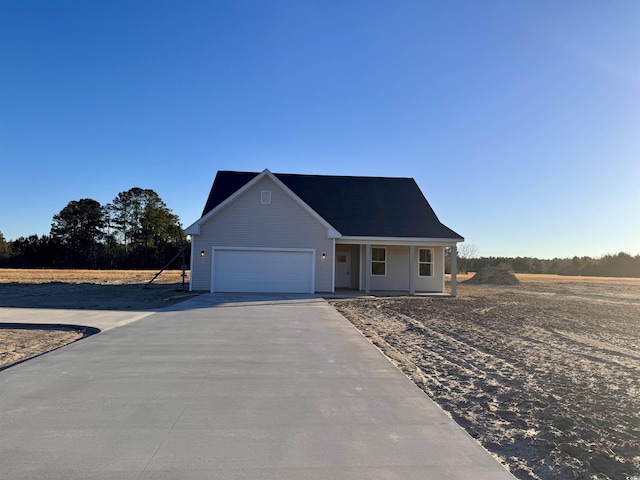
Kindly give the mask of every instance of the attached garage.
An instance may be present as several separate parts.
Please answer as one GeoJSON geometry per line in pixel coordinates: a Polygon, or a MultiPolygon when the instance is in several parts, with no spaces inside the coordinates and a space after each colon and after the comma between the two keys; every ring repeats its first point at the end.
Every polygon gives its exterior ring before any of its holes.
{"type": "Polygon", "coordinates": [[[253,248],[213,247],[212,252],[213,269],[212,273],[211,292],[310,293],[314,293],[315,250],[309,249],[273,249],[253,248]]]}

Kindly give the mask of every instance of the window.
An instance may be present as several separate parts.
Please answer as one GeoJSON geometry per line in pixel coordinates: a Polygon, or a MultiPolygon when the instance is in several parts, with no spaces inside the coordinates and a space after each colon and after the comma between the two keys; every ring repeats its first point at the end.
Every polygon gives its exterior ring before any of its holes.
{"type": "Polygon", "coordinates": [[[419,264],[419,277],[433,277],[433,249],[419,249],[419,254],[418,258],[419,264]]]}
{"type": "Polygon", "coordinates": [[[374,275],[386,276],[386,248],[382,248],[372,247],[371,250],[371,256],[372,260],[371,267],[371,274],[374,275]]]}
{"type": "Polygon", "coordinates": [[[261,191],[261,204],[271,204],[271,191],[261,191]]]}

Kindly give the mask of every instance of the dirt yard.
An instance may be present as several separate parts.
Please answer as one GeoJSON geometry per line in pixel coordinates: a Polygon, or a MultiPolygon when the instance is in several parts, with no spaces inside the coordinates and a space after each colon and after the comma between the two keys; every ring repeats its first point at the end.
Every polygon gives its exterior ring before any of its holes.
{"type": "MultiPolygon", "coordinates": [[[[146,289],[146,285],[157,272],[140,270],[130,271],[0,269],[0,307],[29,308],[119,310],[137,311],[161,308],[183,300],[192,296],[182,289],[181,271],[165,271],[146,289]]],[[[65,328],[48,328],[36,327],[28,329],[0,324],[0,370],[16,363],[60,347],[84,337],[88,332],[65,328]]],[[[188,275],[185,285],[188,289],[188,275]]]]}
{"type": "Polygon", "coordinates": [[[84,337],[83,333],[74,329],[68,329],[58,328],[54,329],[48,328],[13,328],[9,327],[5,328],[3,324],[0,324],[0,370],[20,362],[48,352],[69,344],[84,337]]]}
{"type": "Polygon", "coordinates": [[[459,284],[458,298],[436,297],[396,297],[332,301],[333,305],[403,370],[421,388],[520,479],[604,479],[621,480],[640,477],[640,279],[612,279],[531,275],[518,275],[521,286],[497,287],[459,284]]]}

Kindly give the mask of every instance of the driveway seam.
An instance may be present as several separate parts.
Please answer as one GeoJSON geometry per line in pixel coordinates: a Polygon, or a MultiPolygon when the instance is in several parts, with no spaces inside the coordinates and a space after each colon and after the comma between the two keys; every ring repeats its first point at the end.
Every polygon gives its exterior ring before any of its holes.
{"type": "Polygon", "coordinates": [[[165,443],[170,434],[173,430],[176,425],[180,420],[184,413],[187,409],[192,403],[193,399],[198,391],[202,386],[204,382],[209,374],[207,372],[203,377],[200,383],[194,390],[191,395],[189,399],[184,405],[182,409],[174,422],[170,428],[166,431],[163,439],[162,439],[137,478],[137,480],[140,480],[155,457],[160,449],[165,443]]]}

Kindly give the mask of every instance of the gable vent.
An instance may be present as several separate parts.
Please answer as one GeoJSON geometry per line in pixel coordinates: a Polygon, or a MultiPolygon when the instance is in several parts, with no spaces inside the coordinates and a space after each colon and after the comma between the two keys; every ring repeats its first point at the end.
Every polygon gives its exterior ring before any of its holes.
{"type": "Polygon", "coordinates": [[[261,191],[261,204],[271,204],[271,191],[261,191]]]}

